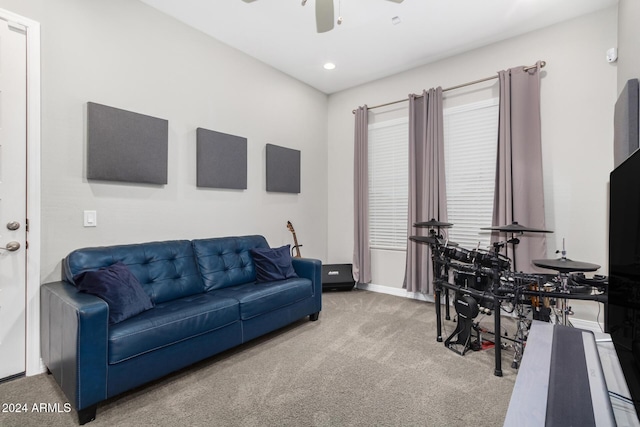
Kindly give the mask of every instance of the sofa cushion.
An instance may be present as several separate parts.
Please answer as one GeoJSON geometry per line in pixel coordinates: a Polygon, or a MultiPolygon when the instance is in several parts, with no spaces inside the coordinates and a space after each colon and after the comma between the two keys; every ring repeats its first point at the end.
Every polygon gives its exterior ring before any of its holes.
{"type": "Polygon", "coordinates": [[[233,298],[239,301],[240,305],[240,316],[242,320],[246,320],[291,304],[312,296],[312,284],[309,279],[301,278],[293,278],[280,281],[276,281],[267,283],[240,285],[213,291],[215,295],[233,298]]]}
{"type": "Polygon", "coordinates": [[[156,304],[203,292],[204,285],[197,266],[190,240],[155,242],[147,243],[78,249],[70,253],[63,261],[63,279],[75,285],[74,276],[85,271],[95,270],[119,262],[124,263],[138,280],[146,292],[156,304]]]}
{"type": "Polygon", "coordinates": [[[109,323],[114,324],[125,320],[153,307],[153,303],[138,281],[124,264],[118,262],[110,266],[93,271],[87,271],[75,276],[74,279],[79,290],[97,296],[106,301],[109,307],[109,323]]]}
{"type": "Polygon", "coordinates": [[[290,250],[290,245],[286,245],[278,248],[256,248],[250,250],[253,260],[256,272],[256,282],[268,282],[298,277],[292,265],[290,250]]]}
{"type": "Polygon", "coordinates": [[[254,282],[256,278],[254,263],[249,251],[256,248],[270,248],[263,236],[242,236],[240,237],[232,237],[201,239],[192,241],[194,251],[204,283],[206,291],[254,282]]]}
{"type": "Polygon", "coordinates": [[[113,364],[118,363],[139,355],[148,352],[213,331],[238,321],[239,317],[239,304],[237,300],[209,293],[203,293],[196,295],[158,304],[154,308],[113,326],[109,328],[108,363],[113,364]]]}

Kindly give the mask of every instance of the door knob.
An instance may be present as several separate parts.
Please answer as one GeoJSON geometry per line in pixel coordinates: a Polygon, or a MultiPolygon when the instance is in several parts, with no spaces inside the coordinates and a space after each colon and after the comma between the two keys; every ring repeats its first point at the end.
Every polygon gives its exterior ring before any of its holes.
{"type": "Polygon", "coordinates": [[[10,221],[6,226],[8,230],[14,231],[19,229],[20,227],[20,223],[17,221],[10,221]]]}
{"type": "Polygon", "coordinates": [[[20,248],[20,243],[16,241],[11,241],[6,244],[5,248],[0,248],[0,250],[6,250],[11,252],[16,251],[20,248]]]}

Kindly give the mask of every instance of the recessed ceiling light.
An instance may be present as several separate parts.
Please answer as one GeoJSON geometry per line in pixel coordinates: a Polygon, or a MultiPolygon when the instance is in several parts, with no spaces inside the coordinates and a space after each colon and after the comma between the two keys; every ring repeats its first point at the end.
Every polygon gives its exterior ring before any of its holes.
{"type": "Polygon", "coordinates": [[[326,63],[325,63],[323,67],[327,70],[331,70],[335,69],[336,65],[334,63],[328,62],[326,63]]]}

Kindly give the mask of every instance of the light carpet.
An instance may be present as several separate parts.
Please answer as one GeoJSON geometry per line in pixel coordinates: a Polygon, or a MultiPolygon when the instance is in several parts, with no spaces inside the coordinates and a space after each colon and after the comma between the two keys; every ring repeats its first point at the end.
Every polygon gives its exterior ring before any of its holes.
{"type": "MultiPolygon", "coordinates": [[[[302,321],[98,405],[97,418],[87,426],[316,426],[501,426],[506,414],[517,371],[511,368],[513,351],[503,351],[503,377],[494,376],[494,349],[469,353],[462,357],[436,341],[436,321],[434,304],[370,291],[355,290],[350,292],[329,292],[323,294],[323,309],[318,322],[302,321]]],[[[64,404],[69,402],[50,375],[43,374],[0,383],[0,404],[26,404],[28,411],[21,413],[0,412],[0,426],[61,426],[78,425],[76,412],[64,413],[64,404]],[[54,412],[36,412],[32,406],[44,403],[54,412]]],[[[445,321],[444,338],[455,329],[454,321],[445,321]]],[[[481,324],[492,330],[493,317],[487,316],[481,324]]],[[[513,336],[515,325],[507,319],[503,323],[513,336]]]]}

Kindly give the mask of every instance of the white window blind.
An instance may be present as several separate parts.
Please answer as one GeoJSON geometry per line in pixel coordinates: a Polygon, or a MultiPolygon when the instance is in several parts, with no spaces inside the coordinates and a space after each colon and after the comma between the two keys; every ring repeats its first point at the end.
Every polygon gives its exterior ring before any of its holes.
{"type": "Polygon", "coordinates": [[[480,244],[480,249],[487,249],[490,244],[490,233],[479,228],[491,226],[493,209],[498,126],[498,99],[491,100],[445,109],[444,118],[445,167],[448,211],[448,222],[455,224],[448,231],[448,238],[467,249],[472,249],[480,244]]]}
{"type": "Polygon", "coordinates": [[[368,155],[369,163],[369,209],[370,243],[371,247],[377,249],[406,250],[407,240],[408,170],[408,118],[405,117],[369,125],[368,132],[369,151],[368,155]]]}

